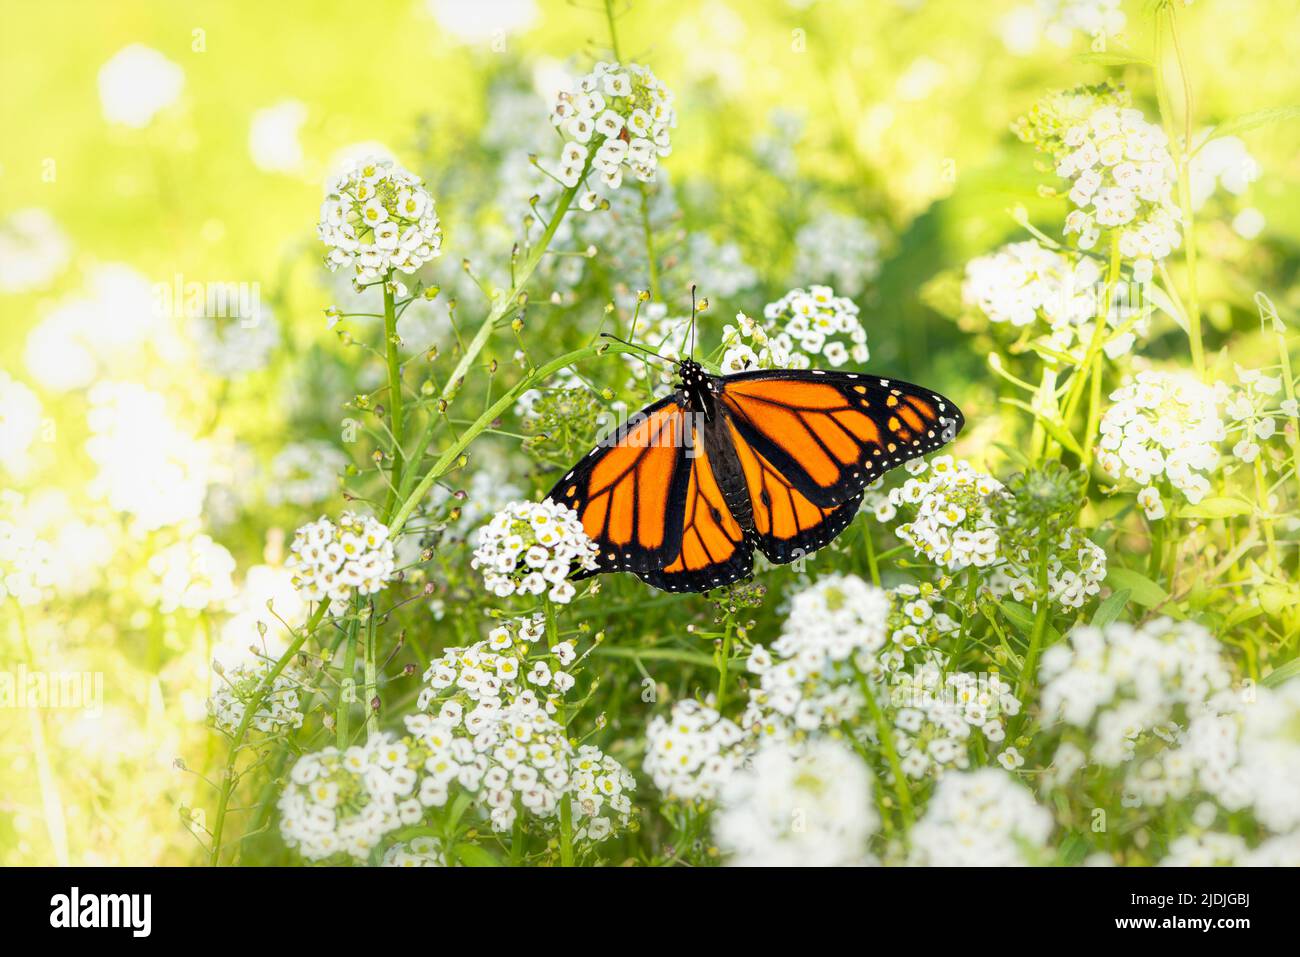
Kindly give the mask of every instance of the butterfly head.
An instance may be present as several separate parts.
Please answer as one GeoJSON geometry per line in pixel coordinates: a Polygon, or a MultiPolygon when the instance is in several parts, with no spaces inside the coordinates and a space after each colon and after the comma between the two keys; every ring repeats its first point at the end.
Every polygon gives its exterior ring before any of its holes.
{"type": "Polygon", "coordinates": [[[678,367],[680,388],[692,409],[705,415],[706,419],[711,419],[714,411],[714,399],[711,378],[699,363],[690,358],[680,361],[678,367]]]}

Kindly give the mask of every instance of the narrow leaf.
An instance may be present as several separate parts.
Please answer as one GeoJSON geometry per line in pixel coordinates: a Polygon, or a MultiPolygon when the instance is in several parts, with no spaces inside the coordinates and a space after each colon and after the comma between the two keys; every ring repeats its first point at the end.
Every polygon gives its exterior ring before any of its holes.
{"type": "Polygon", "coordinates": [[[1120,589],[1115,591],[1099,605],[1091,621],[1092,626],[1099,628],[1104,628],[1116,621],[1130,598],[1131,591],[1127,589],[1120,589]]]}
{"type": "Polygon", "coordinates": [[[1120,567],[1113,567],[1108,570],[1107,581],[1115,590],[1123,589],[1129,591],[1131,600],[1146,607],[1154,607],[1166,601],[1170,596],[1160,585],[1136,570],[1120,567]]]}

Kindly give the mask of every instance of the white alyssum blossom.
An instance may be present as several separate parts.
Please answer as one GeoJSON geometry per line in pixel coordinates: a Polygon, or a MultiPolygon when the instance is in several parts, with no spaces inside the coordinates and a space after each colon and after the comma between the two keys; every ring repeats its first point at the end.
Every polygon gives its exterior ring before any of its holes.
{"type": "Polygon", "coordinates": [[[224,610],[237,595],[233,580],[236,564],[230,552],[206,534],[200,534],[168,546],[149,558],[148,567],[155,580],[155,598],[161,612],[168,614],[180,610],[191,612],[224,610]]]}
{"type": "Polygon", "coordinates": [[[916,552],[941,567],[954,571],[969,567],[989,567],[1002,561],[1000,537],[990,507],[990,499],[1004,490],[1004,486],[994,478],[978,471],[966,460],[955,461],[949,454],[930,459],[927,467],[908,470],[914,474],[901,486],[890,490],[888,500],[896,509],[914,510],[914,517],[896,527],[896,536],[913,546],[916,552]]]}
{"type": "Polygon", "coordinates": [[[838,725],[855,716],[866,705],[857,682],[857,672],[870,676],[883,672],[885,659],[896,665],[902,656],[889,647],[891,606],[888,594],[855,575],[833,574],[821,578],[792,597],[781,634],[768,648],[756,645],[746,665],[759,679],[751,690],[742,725],[760,736],[784,736],[794,731],[810,732],[838,725]]]}
{"type": "Polygon", "coordinates": [[[387,834],[401,827],[416,824],[423,818],[425,805],[418,796],[421,750],[385,731],[343,751],[333,746],[301,756],[291,769],[288,781],[278,801],[281,834],[286,844],[310,860],[322,860],[344,855],[364,862],[387,834]]]}
{"type": "Polygon", "coordinates": [[[1033,52],[1044,38],[1059,47],[1069,47],[1079,35],[1091,40],[1116,36],[1124,30],[1126,18],[1122,8],[1122,0],[1032,0],[1032,2],[1015,8],[1001,20],[1001,35],[1008,50],[1018,55],[1027,55],[1033,52]]]}
{"type": "Polygon", "coordinates": [[[395,573],[394,545],[389,536],[389,528],[374,517],[350,512],[341,513],[337,524],[324,517],[300,527],[296,532],[286,566],[293,573],[295,585],[307,601],[329,601],[336,607],[352,599],[354,595],[372,595],[383,589],[395,573]]]}
{"type": "Polygon", "coordinates": [[[518,806],[542,822],[553,822],[563,800],[571,801],[576,840],[599,841],[627,827],[632,813],[631,796],[636,784],[628,771],[594,745],[583,745],[575,751],[555,717],[564,694],[575,682],[566,667],[577,659],[571,641],[546,648],[544,616],[537,615],[501,623],[489,632],[487,638],[467,647],[448,649],[427,668],[417,705],[422,713],[407,720],[408,728],[430,751],[420,792],[422,802],[442,807],[454,786],[474,795],[495,830],[508,832],[515,821],[518,806]]]}
{"type": "Polygon", "coordinates": [[[15,294],[46,287],[66,266],[71,257],[71,246],[65,233],[48,211],[39,207],[29,207],[14,211],[0,221],[0,293],[15,294]]]}
{"type": "Polygon", "coordinates": [[[1036,804],[1030,793],[1016,783],[1010,775],[998,769],[984,768],[975,771],[945,775],[938,783],[921,819],[911,832],[911,863],[924,866],[1023,866],[1038,863],[1037,857],[1044,853],[1053,828],[1052,815],[1036,804]]]}
{"type": "Polygon", "coordinates": [[[482,571],[485,587],[497,597],[546,594],[553,602],[569,603],[577,592],[568,578],[573,572],[595,570],[598,547],[587,535],[576,513],[564,505],[548,501],[538,502],[517,502],[509,504],[479,530],[471,566],[482,571]]]}
{"type": "Polygon", "coordinates": [[[1057,174],[1072,181],[1069,197],[1075,208],[1066,216],[1065,233],[1077,233],[1080,248],[1091,249],[1096,246],[1103,230],[1118,230],[1119,253],[1133,264],[1133,278],[1140,283],[1152,279],[1154,263],[1167,257],[1181,244],[1181,211],[1172,196],[1175,168],[1164,131],[1144,118],[1140,110],[1108,104],[1097,107],[1085,121],[1065,131],[1063,144],[1070,149],[1057,163],[1057,174]]]}
{"type": "MultiPolygon", "coordinates": [[[[1091,341],[1102,303],[1103,277],[1100,263],[1092,257],[1067,255],[1045,247],[1034,239],[1005,245],[992,253],[968,261],[961,290],[964,305],[979,309],[992,323],[1009,325],[1017,331],[1040,320],[1046,327],[1043,343],[1054,351],[1081,354],[1091,341]]],[[[1142,311],[1130,308],[1128,285],[1120,282],[1112,293],[1107,335],[1102,345],[1109,357],[1115,358],[1130,350],[1140,336],[1146,336],[1150,320],[1142,311]]]]}
{"type": "Polygon", "coordinates": [[[1207,867],[1236,866],[1242,863],[1247,853],[1246,841],[1238,835],[1211,832],[1198,835],[1180,835],[1171,842],[1167,853],[1159,862],[1158,867],[1207,867]]]}
{"type": "Polygon", "coordinates": [[[793,274],[800,281],[813,281],[834,287],[848,296],[859,296],[878,275],[881,267],[881,241],[875,230],[864,220],[853,216],[830,212],[821,215],[800,227],[795,236],[796,251],[793,274]]]}
{"type": "Polygon", "coordinates": [[[129,514],[138,530],[146,532],[200,518],[203,511],[205,498],[215,466],[211,444],[196,437],[173,418],[166,397],[135,383],[106,381],[97,383],[88,394],[87,422],[90,432],[84,450],[98,468],[88,487],[92,495],[104,499],[111,508],[129,514]]]}
{"type": "Polygon", "coordinates": [[[23,606],[36,605],[51,596],[56,580],[54,565],[55,553],[49,543],[38,537],[23,517],[25,501],[22,495],[9,489],[0,490],[0,606],[10,599],[23,606]]]}
{"type": "Polygon", "coordinates": [[[1281,376],[1265,374],[1262,370],[1245,368],[1236,364],[1235,369],[1239,385],[1230,389],[1223,404],[1224,413],[1228,421],[1227,434],[1234,442],[1231,454],[1241,462],[1249,465],[1258,459],[1265,446],[1260,444],[1286,435],[1278,426],[1279,421],[1285,422],[1288,417],[1286,410],[1280,407],[1286,400],[1279,401],[1283,386],[1281,376]]]}
{"type": "Polygon", "coordinates": [[[982,738],[985,753],[997,752],[1006,738],[1006,719],[1020,714],[1021,706],[1010,685],[999,674],[950,671],[942,655],[932,655],[911,671],[898,673],[890,690],[889,707],[894,728],[894,745],[904,772],[911,778],[939,777],[949,769],[969,769],[971,739],[976,733],[982,738]]]}
{"type": "Polygon", "coordinates": [[[821,366],[839,367],[851,362],[859,366],[868,360],[867,333],[860,320],[858,307],[849,299],[838,296],[829,286],[812,286],[807,289],[793,289],[780,299],[765,306],[763,320],[756,320],[742,313],[737,315],[736,324],[725,326],[723,332],[724,355],[721,366],[724,373],[736,373],[751,368],[810,368],[815,358],[821,366]]]}
{"type": "Polygon", "coordinates": [[[869,861],[867,842],[880,823],[873,803],[871,774],[865,764],[846,744],[826,739],[798,745],[772,740],[759,747],[748,766],[725,782],[713,820],[713,836],[730,864],[738,866],[854,866],[869,861]]]}
{"type": "MultiPolygon", "coordinates": [[[[1105,551],[1095,543],[1079,528],[1067,528],[1056,543],[1045,543],[1041,547],[1047,550],[1047,570],[1048,600],[1067,608],[1080,608],[1093,596],[1098,594],[1107,575],[1107,557],[1105,551]]],[[[1032,549],[1025,549],[1019,555],[1011,556],[1007,564],[998,566],[989,582],[990,590],[996,595],[1009,594],[1017,601],[1024,602],[1032,599],[1039,587],[1036,580],[1038,557],[1032,549]]]]}
{"type": "Polygon", "coordinates": [[[558,163],[552,172],[563,185],[572,189],[585,181],[587,190],[614,191],[621,185],[626,170],[643,182],[654,181],[658,160],[671,152],[670,131],[676,124],[672,95],[647,67],[634,63],[599,62],[590,73],[579,78],[570,90],[559,92],[550,118],[565,140],[558,163]],[[590,181],[594,172],[597,182],[590,181]]]}
{"type": "Polygon", "coordinates": [[[186,78],[182,68],[155,49],[135,42],[120,50],[101,67],[98,74],[98,85],[103,115],[109,122],[135,128],[146,127],[158,112],[174,103],[180,96],[186,78]]]}
{"type": "MultiPolygon", "coordinates": [[[[1207,474],[1216,468],[1226,430],[1218,409],[1227,389],[1222,383],[1210,386],[1187,374],[1144,370],[1131,382],[1110,394],[1111,403],[1102,418],[1098,463],[1106,474],[1117,481],[1125,478],[1142,487],[1156,487],[1164,479],[1191,504],[1196,504],[1211,490],[1207,474]]],[[[1164,508],[1149,497],[1142,503],[1151,519],[1164,508]]]]}
{"type": "MultiPolygon", "coordinates": [[[[261,661],[224,671],[215,677],[216,685],[206,704],[208,716],[216,728],[234,735],[246,716],[248,706],[273,666],[270,661],[261,661]]],[[[304,678],[292,667],[288,667],[275,677],[250,722],[250,726],[264,733],[274,733],[302,727],[303,717],[301,691],[304,687],[304,678]]]]}
{"type": "Polygon", "coordinates": [[[30,467],[30,449],[44,428],[44,421],[41,404],[35,393],[23,383],[11,377],[7,372],[0,370],[0,468],[18,476],[24,475],[30,467]]]}
{"type": "Polygon", "coordinates": [[[1039,670],[1044,717],[1087,732],[1091,759],[1102,766],[1115,767],[1133,758],[1140,735],[1153,733],[1171,737],[1171,727],[1205,707],[1231,685],[1231,675],[1223,661],[1219,643],[1202,625],[1159,617],[1140,626],[1117,622],[1102,629],[1082,625],[1071,630],[1065,640],[1044,651],[1039,670]]]}
{"type": "Polygon", "coordinates": [[[1260,175],[1260,166],[1239,136],[1227,136],[1208,139],[1203,132],[1199,137],[1194,137],[1193,154],[1189,163],[1190,172],[1189,189],[1193,209],[1200,210],[1219,186],[1233,196],[1241,196],[1260,175]]]}
{"type": "Polygon", "coordinates": [[[651,720],[646,731],[646,752],[643,768],[666,798],[687,803],[707,803],[716,800],[722,787],[739,771],[749,751],[745,734],[738,725],[718,713],[714,708],[691,699],[675,702],[669,717],[658,715],[651,720]]]}
{"type": "Polygon", "coordinates": [[[409,274],[441,254],[442,232],[433,199],[418,176],[389,159],[373,157],[352,163],[329,184],[321,209],[318,236],[329,250],[325,261],[331,270],[346,269],[352,272],[356,281],[367,284],[386,279],[393,270],[409,274]]]}
{"type": "Polygon", "coordinates": [[[438,839],[428,836],[419,836],[407,841],[394,844],[386,850],[381,863],[385,867],[439,867],[446,866],[443,845],[438,839]]]}
{"type": "Polygon", "coordinates": [[[287,504],[299,506],[310,506],[330,497],[339,489],[339,476],[348,463],[348,457],[332,444],[318,440],[289,443],[277,453],[270,463],[266,494],[267,501],[273,505],[287,504]]]}
{"type": "Polygon", "coordinates": [[[260,306],[252,310],[252,315],[218,315],[205,312],[189,319],[189,329],[199,363],[213,375],[225,378],[234,378],[258,371],[267,365],[273,352],[280,342],[279,326],[274,314],[268,307],[260,306]]]}

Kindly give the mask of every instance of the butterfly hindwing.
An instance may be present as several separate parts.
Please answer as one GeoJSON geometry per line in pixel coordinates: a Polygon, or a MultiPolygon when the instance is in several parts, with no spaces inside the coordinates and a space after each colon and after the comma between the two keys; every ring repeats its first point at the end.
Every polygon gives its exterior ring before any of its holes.
{"type": "Polygon", "coordinates": [[[815,371],[764,370],[723,377],[720,402],[742,438],[812,504],[827,509],[847,502],[885,471],[949,443],[964,424],[959,409],[942,395],[902,381],[854,373],[815,371]]]}
{"type": "Polygon", "coordinates": [[[658,569],[672,561],[681,551],[684,512],[691,475],[686,443],[681,440],[688,420],[685,408],[675,395],[648,407],[593,450],[556,484],[547,497],[576,511],[588,536],[599,546],[598,568],[588,574],[620,570],[641,573],[658,569]]]}
{"type": "Polygon", "coordinates": [[[861,490],[840,505],[825,507],[814,504],[764,456],[739,433],[734,423],[728,427],[743,474],[752,510],[753,537],[758,548],[774,564],[784,564],[807,556],[830,542],[844,529],[856,514],[862,498],[861,490]]]}

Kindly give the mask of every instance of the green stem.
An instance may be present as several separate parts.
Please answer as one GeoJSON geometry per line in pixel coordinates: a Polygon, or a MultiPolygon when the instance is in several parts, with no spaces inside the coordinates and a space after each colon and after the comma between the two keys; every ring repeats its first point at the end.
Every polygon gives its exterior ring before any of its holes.
{"type": "Polygon", "coordinates": [[[894,743],[893,732],[871,689],[869,681],[854,662],[853,667],[860,690],[863,695],[876,727],[882,750],[891,769],[894,785],[894,790],[905,825],[910,830],[914,820],[914,814],[909,787],[894,743]]]}
{"type": "Polygon", "coordinates": [[[379,733],[379,713],[371,704],[377,696],[376,624],[373,601],[369,609],[366,640],[364,648],[364,668],[365,680],[363,704],[366,715],[367,739],[379,733]]]}
{"type": "Polygon", "coordinates": [[[397,331],[394,294],[390,285],[391,275],[383,284],[384,308],[384,336],[389,388],[388,405],[394,446],[392,456],[391,482],[384,513],[391,511],[403,471],[404,405],[397,331]]]}
{"type": "Polygon", "coordinates": [[[730,657],[733,629],[733,622],[729,616],[726,622],[720,652],[714,657],[718,673],[717,702],[716,707],[720,714],[723,710],[725,702],[728,676],[728,666],[730,657]]]}
{"type": "MultiPolygon", "coordinates": [[[[561,866],[572,867],[574,863],[572,839],[572,802],[566,793],[560,797],[560,842],[561,866]]],[[[548,648],[554,649],[560,640],[555,603],[548,598],[544,602],[546,631],[548,648]]],[[[568,717],[567,704],[561,695],[558,706],[558,717],[567,739],[568,717]]]]}
{"type": "Polygon", "coordinates": [[[351,705],[355,696],[354,681],[358,625],[358,606],[353,601],[352,614],[346,626],[346,631],[343,668],[341,672],[336,710],[336,746],[340,751],[349,746],[351,705]]]}
{"type": "MultiPolygon", "coordinates": [[[[1094,326],[1094,331],[1082,361],[1070,386],[1063,412],[1063,421],[1067,423],[1073,418],[1086,387],[1094,375],[1100,375],[1100,358],[1105,339],[1106,325],[1109,315],[1112,293],[1118,281],[1122,260],[1119,249],[1119,232],[1113,229],[1108,273],[1102,297],[1102,305],[1094,326]]],[[[1091,458],[1091,435],[1085,435],[1084,449],[1089,463],[1091,458]]]]}
{"type": "Polygon", "coordinates": [[[319,626],[328,609],[328,601],[322,601],[317,607],[308,621],[286,650],[263,678],[246,705],[244,716],[235,731],[221,782],[217,810],[212,835],[210,863],[213,867],[219,865],[222,846],[222,838],[229,802],[236,784],[235,765],[252,721],[279,676],[298,652],[319,626]]]}
{"type": "Polygon", "coordinates": [[[1184,139],[1181,145],[1174,127],[1172,107],[1165,85],[1162,65],[1163,49],[1161,23],[1161,9],[1157,7],[1154,24],[1155,38],[1154,70],[1157,99],[1163,125],[1177,163],[1177,190],[1182,219],[1182,228],[1187,269],[1187,299],[1186,310],[1190,347],[1194,370],[1199,378],[1205,379],[1205,366],[1197,278],[1197,251],[1194,216],[1190,198],[1190,141],[1192,118],[1190,85],[1183,58],[1178,34],[1174,7],[1170,4],[1167,9],[1170,33],[1185,97],[1184,139]]]}
{"type": "Polygon", "coordinates": [[[1046,542],[1040,542],[1038,550],[1040,556],[1037,577],[1038,605],[1027,651],[1018,681],[1017,696],[1023,701],[1030,681],[1032,681],[1047,624],[1049,610],[1048,591],[1048,561],[1051,553],[1046,542]]]}

